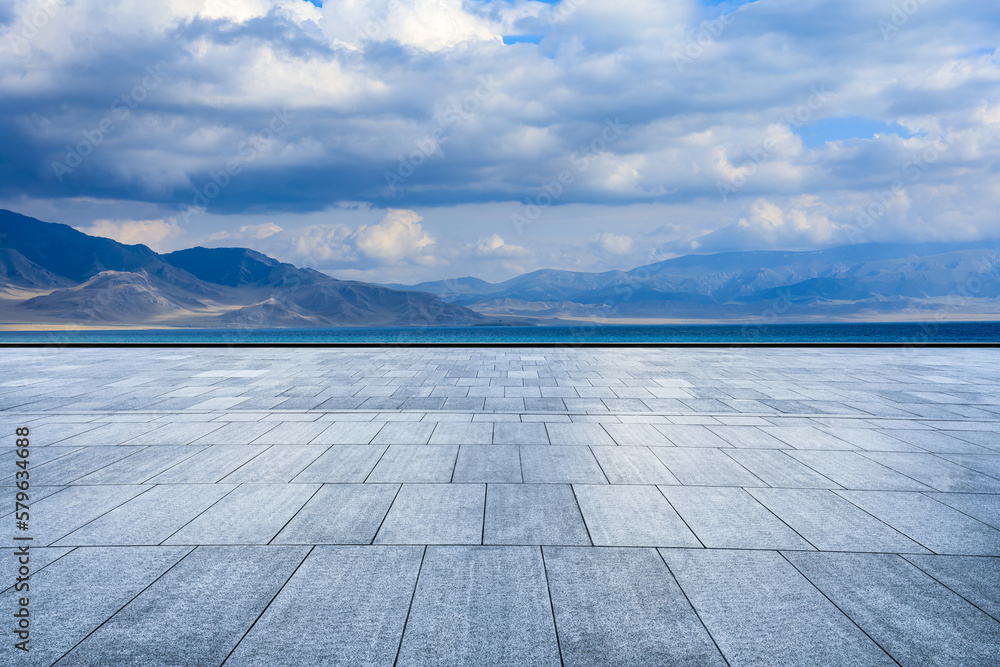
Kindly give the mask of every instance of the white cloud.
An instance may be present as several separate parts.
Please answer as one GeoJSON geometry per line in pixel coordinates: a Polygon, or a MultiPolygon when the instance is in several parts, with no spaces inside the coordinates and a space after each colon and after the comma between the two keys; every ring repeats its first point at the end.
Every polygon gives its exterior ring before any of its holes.
{"type": "Polygon", "coordinates": [[[634,241],[630,236],[603,232],[592,237],[591,241],[601,249],[606,252],[616,255],[626,255],[632,252],[634,241]]]}
{"type": "Polygon", "coordinates": [[[184,232],[175,219],[139,220],[95,220],[90,225],[77,227],[78,230],[89,235],[107,238],[126,244],[143,244],[156,251],[164,251],[166,242],[182,236],[184,232]]]}
{"type": "Polygon", "coordinates": [[[396,262],[406,259],[418,259],[425,263],[429,261],[427,251],[434,243],[434,239],[427,235],[420,224],[422,217],[413,210],[389,209],[379,223],[361,227],[352,235],[352,239],[359,252],[369,257],[388,262],[396,262]]]}
{"type": "Polygon", "coordinates": [[[265,223],[258,225],[247,225],[240,227],[239,232],[242,237],[258,240],[267,238],[283,231],[283,228],[276,224],[272,223],[265,223]]]}
{"type": "Polygon", "coordinates": [[[475,255],[479,257],[490,258],[508,258],[523,257],[530,254],[529,250],[521,246],[506,243],[504,239],[495,233],[479,240],[475,245],[475,255]]]}

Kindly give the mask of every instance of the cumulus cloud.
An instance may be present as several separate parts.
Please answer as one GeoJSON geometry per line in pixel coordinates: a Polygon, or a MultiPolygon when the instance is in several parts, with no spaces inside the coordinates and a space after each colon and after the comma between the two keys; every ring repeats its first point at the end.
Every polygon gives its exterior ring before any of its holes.
{"type": "Polygon", "coordinates": [[[422,217],[414,211],[410,210],[389,209],[381,221],[373,225],[360,227],[352,236],[352,241],[361,254],[383,261],[396,262],[406,259],[416,259],[425,263],[429,261],[427,250],[434,244],[434,240],[425,233],[420,223],[422,217]]]}
{"type": "Polygon", "coordinates": [[[634,240],[630,236],[614,234],[605,232],[596,235],[591,239],[592,243],[604,251],[616,255],[626,255],[632,253],[634,240]]]}
{"type": "Polygon", "coordinates": [[[479,240],[475,245],[474,251],[476,256],[486,258],[510,258],[523,257],[531,253],[529,250],[521,246],[506,243],[502,237],[495,233],[479,240]]]}
{"type": "Polygon", "coordinates": [[[184,232],[175,219],[158,219],[154,220],[95,220],[90,225],[77,227],[78,230],[89,235],[107,238],[126,244],[143,244],[156,251],[163,251],[166,247],[165,242],[181,237],[184,232]]]}

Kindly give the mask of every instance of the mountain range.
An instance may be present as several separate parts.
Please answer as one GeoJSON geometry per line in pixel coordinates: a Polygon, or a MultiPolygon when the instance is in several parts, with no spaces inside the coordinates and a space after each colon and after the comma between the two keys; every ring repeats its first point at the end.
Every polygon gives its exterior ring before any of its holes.
{"type": "Polygon", "coordinates": [[[544,269],[493,284],[472,277],[391,287],[424,291],[486,315],[568,319],[708,321],[759,319],[809,320],[828,319],[916,319],[943,316],[952,319],[970,316],[992,318],[1000,313],[1000,241],[967,244],[861,244],[816,251],[757,251],[682,256],[624,271],[593,273],[544,269]]]}
{"type": "Polygon", "coordinates": [[[87,235],[67,225],[46,222],[0,209],[0,326],[7,329],[63,326],[216,327],[467,326],[490,324],[563,324],[582,320],[611,323],[972,319],[1000,319],[1000,241],[963,244],[862,244],[809,252],[765,251],[683,256],[632,269],[596,273],[543,269],[495,284],[472,277],[405,285],[380,285],[335,279],[321,272],[284,263],[248,248],[192,248],[160,255],[144,245],[131,245],[87,235]]]}
{"type": "Polygon", "coordinates": [[[40,326],[73,323],[85,326],[295,327],[368,326],[459,326],[481,324],[487,320],[482,315],[424,292],[398,290],[360,282],[338,280],[317,271],[295,267],[246,248],[194,248],[161,255],[142,245],[127,245],[109,239],[90,236],[63,224],[44,222],[9,211],[0,211],[0,320],[7,326],[40,326]]]}

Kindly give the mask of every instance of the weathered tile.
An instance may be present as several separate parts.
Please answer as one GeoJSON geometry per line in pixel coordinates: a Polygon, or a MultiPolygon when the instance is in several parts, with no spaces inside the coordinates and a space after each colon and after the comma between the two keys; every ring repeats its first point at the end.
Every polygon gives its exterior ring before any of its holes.
{"type": "Polygon", "coordinates": [[[520,447],[523,480],[527,483],[586,483],[597,484],[608,482],[590,448],[585,446],[548,446],[526,445],[520,447]]]}
{"type": "Polygon", "coordinates": [[[232,653],[227,663],[235,665],[258,664],[392,664],[396,656],[422,557],[423,549],[419,547],[377,547],[319,546],[314,549],[232,653]]]}
{"type": "Polygon", "coordinates": [[[459,449],[457,445],[391,445],[367,478],[368,482],[379,483],[422,482],[447,482],[451,481],[459,449]]]}
{"type": "Polygon", "coordinates": [[[608,480],[612,484],[680,484],[677,479],[647,447],[633,446],[621,446],[619,447],[593,447],[592,451],[608,480]]]}
{"type": "Polygon", "coordinates": [[[716,647],[657,553],[653,549],[545,547],[543,552],[563,661],[565,665],[672,664],[725,665],[716,647]]]}
{"type": "Polygon", "coordinates": [[[241,485],[167,539],[164,544],[191,545],[267,544],[319,488],[316,484],[249,484],[241,485]]]}
{"type": "Polygon", "coordinates": [[[788,553],[785,557],[869,636],[901,664],[988,664],[996,659],[1000,638],[1000,624],[900,557],[879,554],[806,553],[788,553]]]}
{"type": "Polygon", "coordinates": [[[572,489],[569,485],[541,484],[488,484],[487,489],[483,543],[497,545],[590,545],[590,540],[572,489]]]}
{"type": "Polygon", "coordinates": [[[375,539],[376,544],[481,544],[482,537],[486,484],[403,484],[375,539]]]}
{"type": "Polygon", "coordinates": [[[920,493],[876,491],[839,491],[840,495],[937,554],[1000,556],[1000,531],[920,493]]]}
{"type": "Polygon", "coordinates": [[[473,482],[506,483],[516,483],[523,482],[519,448],[515,445],[461,445],[451,481],[458,483],[473,482]]]}
{"type": "Polygon", "coordinates": [[[274,539],[273,544],[370,544],[374,538],[399,489],[399,484],[327,484],[322,487],[292,518],[274,539]]]}
{"type": "Polygon", "coordinates": [[[618,486],[574,485],[574,490],[593,544],[599,546],[633,546],[638,547],[661,546],[681,546],[698,547],[702,545],[677,514],[666,499],[655,486],[618,486]]]}
{"type": "Polygon", "coordinates": [[[331,447],[301,472],[293,478],[292,482],[299,483],[317,482],[322,483],[360,483],[366,480],[387,449],[387,446],[362,445],[336,445],[331,447]]]}
{"type": "Polygon", "coordinates": [[[743,489],[731,487],[685,487],[671,486],[660,489],[687,525],[707,548],[768,549],[814,549],[811,545],[743,489]]]}
{"type": "Polygon", "coordinates": [[[683,447],[670,448],[652,447],[651,451],[660,459],[681,484],[690,485],[721,486],[767,486],[764,482],[722,451],[709,448],[704,449],[683,447]]]}
{"type": "Polygon", "coordinates": [[[236,645],[305,557],[307,549],[303,547],[199,547],[182,560],[70,652],[62,662],[72,665],[91,664],[158,664],[219,665],[236,645]]]}
{"type": "Polygon", "coordinates": [[[829,490],[795,489],[772,489],[754,488],[747,491],[806,540],[820,550],[910,553],[927,553],[925,548],[897,530],[881,521],[829,490]]]}
{"type": "Polygon", "coordinates": [[[428,547],[420,575],[398,657],[399,665],[540,664],[559,664],[560,656],[540,549],[536,547],[428,547]]]}
{"type": "Polygon", "coordinates": [[[1000,621],[1000,580],[1000,558],[992,557],[929,555],[905,555],[906,559],[920,569],[997,620],[1000,621]]]}
{"type": "Polygon", "coordinates": [[[90,522],[59,540],[58,544],[75,546],[88,545],[155,545],[159,544],[234,489],[232,485],[198,485],[163,485],[154,487],[90,522]]]}
{"type": "Polygon", "coordinates": [[[778,553],[771,551],[698,550],[660,549],[661,554],[716,643],[730,664],[787,665],[895,665],[894,661],[778,553]]]}
{"type": "MultiPolygon", "coordinates": [[[[122,608],[135,596],[191,551],[189,547],[103,548],[79,548],[39,571],[40,563],[32,562],[34,572],[30,581],[30,653],[24,655],[31,659],[23,664],[52,664],[122,608]]],[[[14,599],[23,595],[10,588],[1,598],[6,609],[14,609],[14,599]]],[[[5,664],[18,664],[13,656],[14,648],[10,643],[3,649],[11,661],[5,664]]]]}

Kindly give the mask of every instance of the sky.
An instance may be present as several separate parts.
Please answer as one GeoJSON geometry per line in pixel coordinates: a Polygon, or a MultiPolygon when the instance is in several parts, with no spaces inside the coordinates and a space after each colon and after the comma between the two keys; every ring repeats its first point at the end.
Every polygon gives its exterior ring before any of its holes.
{"type": "Polygon", "coordinates": [[[1000,3],[977,0],[759,0],[755,2],[700,2],[696,0],[561,0],[557,2],[464,0],[62,0],[0,1],[0,207],[163,252],[197,245],[246,247],[344,279],[406,283],[471,275],[496,282],[540,267],[590,271],[630,268],[684,254],[741,250],[822,248],[863,242],[968,241],[1000,237],[1000,3]]]}

